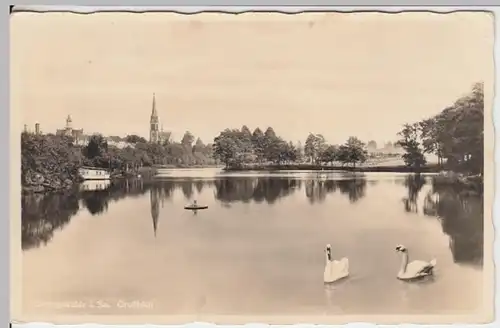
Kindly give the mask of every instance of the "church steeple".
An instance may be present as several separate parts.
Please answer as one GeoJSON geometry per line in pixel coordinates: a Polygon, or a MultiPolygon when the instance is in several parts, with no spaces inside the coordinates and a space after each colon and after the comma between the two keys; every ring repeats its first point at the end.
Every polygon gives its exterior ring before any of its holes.
{"type": "Polygon", "coordinates": [[[159,120],[156,105],[155,93],[153,93],[152,110],[150,120],[150,142],[152,143],[156,143],[160,141],[159,128],[159,120]]]}
{"type": "Polygon", "coordinates": [[[158,118],[157,109],[156,111],[156,106],[155,93],[153,93],[152,110],[151,118],[155,117],[158,118]]]}

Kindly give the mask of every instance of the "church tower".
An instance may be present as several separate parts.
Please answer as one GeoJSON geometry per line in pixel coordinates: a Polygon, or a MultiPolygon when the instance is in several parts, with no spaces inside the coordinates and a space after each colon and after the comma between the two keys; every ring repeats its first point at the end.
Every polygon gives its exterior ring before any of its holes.
{"type": "Polygon", "coordinates": [[[65,133],[63,133],[67,136],[72,136],[72,120],[70,115],[68,115],[66,120],[65,133]]]}
{"type": "Polygon", "coordinates": [[[156,108],[155,95],[153,92],[152,114],[151,112],[150,123],[150,142],[153,143],[157,143],[160,141],[159,134],[159,120],[156,108]]]}
{"type": "Polygon", "coordinates": [[[68,115],[66,121],[66,129],[72,129],[72,120],[70,115],[68,115]]]}

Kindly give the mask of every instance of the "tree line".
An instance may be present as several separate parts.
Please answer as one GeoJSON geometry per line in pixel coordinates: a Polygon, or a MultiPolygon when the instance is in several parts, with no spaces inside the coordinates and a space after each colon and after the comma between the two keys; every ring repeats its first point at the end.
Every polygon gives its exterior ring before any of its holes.
{"type": "Polygon", "coordinates": [[[410,124],[405,124],[398,134],[400,138],[397,143],[406,151],[403,157],[406,165],[418,168],[426,165],[425,154],[433,154],[437,156],[439,165],[452,171],[473,174],[482,174],[484,162],[484,83],[475,83],[470,92],[458,99],[435,116],[410,124]]]}
{"type": "Polygon", "coordinates": [[[213,147],[213,157],[229,168],[240,167],[246,164],[276,164],[307,163],[320,165],[328,163],[332,165],[337,162],[343,165],[349,164],[353,166],[366,161],[368,156],[366,146],[362,141],[355,137],[349,137],[347,141],[341,145],[336,145],[328,144],[322,135],[310,133],[307,138],[303,147],[300,142],[296,144],[290,141],[287,141],[277,135],[272,127],[268,127],[264,133],[258,126],[252,133],[245,124],[241,129],[226,129],[220,133],[214,140],[213,147]]]}
{"type": "Polygon", "coordinates": [[[173,141],[169,138],[160,143],[152,143],[148,142],[142,137],[135,135],[129,135],[124,140],[132,145],[120,148],[108,145],[106,138],[101,135],[92,135],[87,145],[81,151],[85,158],[84,162],[88,165],[99,167],[108,167],[112,169],[117,169],[132,168],[140,166],[169,165],[176,167],[182,167],[210,165],[215,164],[212,155],[212,145],[207,145],[199,138],[196,139],[191,132],[187,131],[184,135],[180,142],[173,141]]]}
{"type": "Polygon", "coordinates": [[[21,137],[21,175],[22,185],[32,187],[33,191],[55,190],[67,187],[79,179],[78,169],[82,166],[92,166],[106,168],[116,172],[133,170],[143,166],[162,165],[171,165],[177,167],[215,164],[212,154],[212,145],[203,143],[199,137],[195,142],[195,138],[190,132],[186,132],[181,141],[177,142],[166,140],[163,144],[149,143],[137,136],[126,136],[126,140],[133,145],[121,148],[108,144],[106,138],[99,134],[91,136],[86,146],[76,145],[72,137],[49,134],[40,135],[22,132],[21,137]]]}

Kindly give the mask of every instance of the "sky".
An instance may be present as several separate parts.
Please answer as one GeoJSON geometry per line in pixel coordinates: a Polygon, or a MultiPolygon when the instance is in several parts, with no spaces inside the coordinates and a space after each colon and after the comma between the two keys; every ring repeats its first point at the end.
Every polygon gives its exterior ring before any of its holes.
{"type": "Polygon", "coordinates": [[[207,13],[188,15],[169,13],[116,13],[82,15],[69,13],[17,13],[11,16],[11,111],[18,118],[14,123],[20,130],[26,123],[31,130],[38,121],[43,132],[48,133],[64,126],[66,117],[71,114],[74,128],[110,135],[138,134],[148,138],[153,92],[156,97],[157,110],[164,130],[171,131],[174,139],[180,140],[186,130],[208,143],[225,128],[240,128],[245,124],[251,129],[273,127],[277,134],[288,140],[304,142],[309,133],[322,133],[330,143],[342,143],[350,136],[379,142],[395,141],[402,124],[434,115],[468,92],[475,82],[493,83],[493,18],[490,14],[466,12],[449,14],[413,13],[392,14],[376,13],[314,13],[291,15],[272,13],[221,14],[207,13]]]}

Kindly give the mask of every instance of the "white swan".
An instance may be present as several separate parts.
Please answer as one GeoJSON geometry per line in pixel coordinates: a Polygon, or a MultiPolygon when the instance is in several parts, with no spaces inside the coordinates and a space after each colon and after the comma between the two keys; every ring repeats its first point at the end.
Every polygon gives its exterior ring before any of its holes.
{"type": "Polygon", "coordinates": [[[425,277],[433,274],[433,270],[437,262],[435,258],[429,262],[422,261],[418,260],[413,261],[409,263],[409,257],[408,250],[404,245],[399,245],[396,247],[396,251],[402,253],[402,260],[400,269],[398,273],[397,278],[401,280],[412,280],[425,277]]]}
{"type": "Polygon", "coordinates": [[[324,273],[324,283],[331,283],[339,280],[348,276],[349,274],[349,261],[345,257],[338,261],[331,259],[331,248],[330,244],[328,244],[325,251],[326,263],[324,273]]]}

